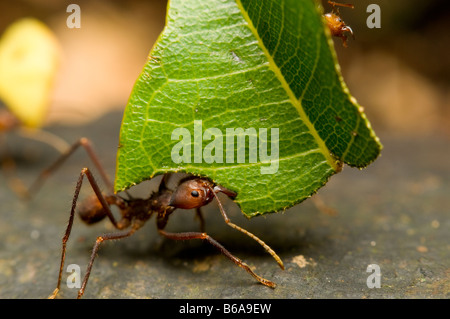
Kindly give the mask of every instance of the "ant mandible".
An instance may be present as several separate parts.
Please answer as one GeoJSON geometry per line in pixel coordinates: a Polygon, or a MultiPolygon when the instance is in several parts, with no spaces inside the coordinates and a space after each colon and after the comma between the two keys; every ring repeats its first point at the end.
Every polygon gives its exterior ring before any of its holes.
{"type": "Polygon", "coordinates": [[[283,270],[284,266],[280,258],[269,246],[256,236],[248,231],[232,223],[228,217],[217,194],[222,193],[231,198],[236,197],[236,193],[224,187],[217,185],[207,178],[192,176],[181,179],[176,189],[172,190],[166,186],[172,173],[164,173],[157,192],[153,192],[147,199],[134,198],[128,194],[129,198],[125,198],[113,192],[113,187],[102,167],[89,140],[85,138],[81,138],[51,166],[47,170],[43,171],[32,187],[35,192],[44,179],[59,166],[80,146],[85,149],[100,173],[108,189],[108,194],[102,193],[90,170],[86,168],[82,169],[78,179],[72,203],[68,224],[62,240],[62,249],[59,275],[57,285],[50,298],[52,299],[56,297],[60,289],[66,252],[66,245],[72,229],[78,199],[84,177],[87,178],[95,194],[87,198],[80,205],[78,212],[81,219],[88,224],[93,224],[107,217],[119,232],[105,234],[97,237],[83,281],[78,293],[78,298],[82,297],[86,288],[94,261],[101,244],[106,241],[120,239],[131,236],[147,222],[152,216],[156,215],[157,231],[164,237],[175,240],[185,240],[198,239],[205,240],[220,251],[224,255],[255,278],[259,283],[275,289],[276,284],[258,275],[244,262],[230,253],[226,248],[203,231],[203,218],[201,214],[200,207],[204,206],[216,199],[221,213],[227,225],[243,233],[258,242],[276,261],[283,270]],[[200,219],[201,232],[188,232],[172,233],[164,230],[170,216],[177,208],[184,209],[195,209],[200,219]],[[111,206],[115,206],[119,209],[121,217],[118,221],[111,212],[111,206]]]}
{"type": "Polygon", "coordinates": [[[339,3],[332,1],[327,2],[333,7],[332,12],[324,15],[324,17],[330,30],[332,36],[338,37],[342,39],[344,47],[347,47],[347,37],[345,33],[348,32],[352,35],[353,39],[355,38],[351,27],[347,26],[344,21],[340,18],[339,9],[335,6],[354,8],[354,4],[345,4],[339,3]]]}

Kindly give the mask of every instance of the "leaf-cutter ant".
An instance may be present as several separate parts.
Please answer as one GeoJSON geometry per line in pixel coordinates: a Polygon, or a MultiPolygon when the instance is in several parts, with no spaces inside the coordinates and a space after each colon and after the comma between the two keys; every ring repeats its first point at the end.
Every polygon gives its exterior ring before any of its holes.
{"type": "Polygon", "coordinates": [[[87,198],[79,205],[78,212],[80,218],[87,224],[93,224],[107,217],[113,225],[120,232],[108,233],[97,237],[92,252],[83,281],[78,293],[78,298],[82,297],[86,288],[93,264],[101,244],[106,241],[125,238],[131,236],[139,229],[155,214],[157,229],[160,235],[173,240],[184,240],[199,239],[207,241],[238,266],[242,268],[255,278],[259,283],[275,289],[276,284],[258,275],[244,262],[230,253],[227,249],[205,232],[200,208],[216,199],[221,213],[227,225],[243,233],[259,243],[276,261],[280,267],[284,269],[283,263],[278,255],[265,243],[255,235],[231,222],[227,215],[217,194],[222,193],[233,199],[238,194],[226,188],[216,184],[209,179],[204,177],[191,176],[181,179],[175,190],[171,190],[167,186],[171,173],[164,174],[159,185],[158,191],[154,192],[147,198],[135,198],[128,194],[128,199],[113,192],[113,187],[98,159],[89,140],[85,138],[81,138],[52,165],[40,175],[32,187],[35,192],[47,176],[59,166],[80,146],[86,150],[100,174],[108,189],[105,193],[101,191],[89,168],[83,168],[79,176],[73,197],[69,220],[62,242],[62,251],[57,286],[49,298],[54,299],[57,295],[60,288],[66,252],[66,245],[71,233],[77,206],[77,202],[84,178],[87,178],[95,194],[87,198]],[[172,233],[164,230],[170,216],[177,208],[184,209],[195,209],[200,219],[201,232],[188,232],[172,233]],[[111,206],[115,206],[119,209],[121,217],[117,221],[111,210],[111,206]]]}
{"type": "Polygon", "coordinates": [[[327,1],[333,8],[331,13],[324,14],[325,19],[332,36],[338,37],[342,39],[344,47],[347,47],[347,37],[346,32],[350,33],[354,40],[354,34],[352,29],[348,26],[345,23],[341,18],[337,6],[352,8],[354,8],[354,4],[347,4],[339,3],[332,1],[327,1]]]}

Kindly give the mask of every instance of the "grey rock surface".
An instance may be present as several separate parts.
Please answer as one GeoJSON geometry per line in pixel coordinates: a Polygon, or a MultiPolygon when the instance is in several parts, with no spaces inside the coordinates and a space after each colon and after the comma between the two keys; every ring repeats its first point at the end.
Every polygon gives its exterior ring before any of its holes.
{"type": "MultiPolygon", "coordinates": [[[[252,267],[256,273],[278,284],[275,290],[261,285],[206,243],[199,241],[175,242],[158,237],[154,218],[130,238],[106,243],[101,247],[83,298],[450,298],[450,234],[449,230],[450,194],[449,140],[441,137],[394,138],[380,134],[384,149],[380,158],[367,169],[361,170],[345,167],[342,173],[333,176],[328,184],[319,191],[320,200],[337,211],[335,216],[322,212],[310,199],[284,212],[248,220],[240,214],[238,206],[224,198],[226,208],[232,221],[257,235],[273,248],[284,261],[286,269],[282,271],[272,258],[255,242],[225,224],[215,203],[211,203],[205,210],[206,232],[252,267]],[[379,266],[381,288],[369,288],[367,267],[373,263],[379,266]]],[[[0,175],[0,298],[47,298],[56,286],[61,250],[61,239],[65,230],[76,181],[82,167],[93,167],[84,150],[78,150],[46,183],[31,201],[26,202],[16,197],[6,184],[4,175],[0,175]]],[[[113,178],[121,115],[114,113],[83,127],[52,127],[47,130],[71,142],[83,136],[91,139],[108,173],[113,178]]],[[[59,155],[49,146],[8,134],[8,144],[16,162],[18,175],[27,185],[59,155]]],[[[77,217],[68,246],[66,265],[77,264],[84,274],[96,236],[115,230],[106,220],[92,226],[86,226],[77,217]]],[[[180,211],[171,217],[167,229],[173,231],[196,231],[200,228],[193,211],[180,211]]],[[[147,181],[132,190],[133,194],[145,196],[157,187],[155,181],[147,181]]],[[[70,273],[65,272],[59,298],[75,298],[78,290],[66,287],[66,278],[70,273]]],[[[81,198],[93,193],[89,185],[84,183],[81,198]]]]}

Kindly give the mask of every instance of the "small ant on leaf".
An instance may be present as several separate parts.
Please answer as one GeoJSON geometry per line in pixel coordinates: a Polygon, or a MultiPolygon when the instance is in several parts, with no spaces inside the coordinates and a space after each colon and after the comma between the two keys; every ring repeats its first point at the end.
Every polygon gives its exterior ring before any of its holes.
{"type": "Polygon", "coordinates": [[[344,33],[349,32],[352,36],[354,40],[354,35],[353,30],[348,26],[345,23],[340,17],[339,10],[336,6],[346,7],[354,9],[354,4],[345,4],[339,3],[332,1],[327,2],[333,7],[332,12],[324,15],[324,17],[330,30],[332,36],[338,37],[342,39],[344,47],[347,47],[347,35],[344,33]]]}
{"type": "Polygon", "coordinates": [[[231,222],[227,215],[217,194],[222,193],[231,198],[236,197],[236,193],[226,188],[216,184],[206,177],[189,176],[180,180],[178,185],[173,191],[167,187],[168,181],[172,173],[167,173],[163,175],[157,192],[153,192],[148,198],[134,198],[127,193],[128,199],[113,192],[113,187],[93,150],[90,141],[85,138],[81,138],[51,166],[40,175],[32,187],[35,192],[46,177],[66,160],[75,150],[81,146],[85,149],[100,173],[108,189],[107,193],[102,193],[89,168],[83,168],[80,173],[73,198],[68,224],[62,242],[62,250],[59,274],[57,285],[53,293],[48,297],[52,299],[56,297],[60,288],[66,253],[66,245],[71,233],[77,206],[77,202],[84,178],[87,178],[95,194],[89,197],[79,205],[78,214],[85,223],[90,224],[98,222],[107,217],[113,225],[119,232],[108,233],[97,237],[83,281],[78,293],[78,298],[82,297],[86,288],[93,264],[101,244],[106,241],[120,239],[131,236],[139,229],[154,215],[156,216],[156,224],[159,234],[169,239],[178,240],[200,239],[208,242],[238,266],[244,269],[260,283],[274,289],[276,284],[258,275],[245,263],[233,255],[223,246],[204,231],[204,222],[200,209],[215,199],[226,224],[248,236],[260,244],[276,261],[280,267],[284,269],[283,263],[278,255],[265,243],[255,235],[231,222]],[[188,232],[172,233],[164,230],[170,216],[177,208],[184,209],[195,209],[200,221],[201,232],[188,232]],[[115,206],[119,209],[121,218],[117,220],[111,210],[111,206],[115,206]]]}

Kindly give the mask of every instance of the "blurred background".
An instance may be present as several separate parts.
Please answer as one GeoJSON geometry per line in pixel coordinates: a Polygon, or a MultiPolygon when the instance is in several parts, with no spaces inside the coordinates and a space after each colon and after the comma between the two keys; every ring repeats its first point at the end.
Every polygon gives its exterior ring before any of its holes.
{"type": "MultiPolygon", "coordinates": [[[[406,0],[386,1],[354,0],[355,9],[340,8],[340,13],[344,21],[353,28],[356,40],[349,39],[349,47],[346,49],[339,45],[336,46],[344,77],[351,92],[365,108],[366,112],[376,131],[386,131],[391,134],[409,135],[444,134],[448,136],[450,127],[450,57],[450,35],[448,31],[450,26],[450,2],[441,0],[422,1],[418,0],[406,0]],[[371,14],[366,12],[367,6],[373,2],[381,7],[381,29],[369,29],[366,24],[366,19],[371,14]]],[[[324,1],[324,8],[330,8],[330,6],[324,1]]]]}
{"type": "Polygon", "coordinates": [[[62,47],[62,61],[54,88],[51,107],[47,120],[47,126],[56,123],[64,125],[79,125],[96,119],[103,114],[112,110],[123,110],[125,106],[133,85],[142,69],[152,45],[156,40],[164,25],[166,6],[166,1],[159,0],[141,1],[76,1],[81,9],[81,28],[68,29],[65,21],[72,12],[66,13],[67,6],[74,2],[57,0],[49,1],[25,0],[21,1],[0,1],[0,32],[17,19],[24,17],[34,17],[46,23],[55,33],[62,47]]]}
{"type": "MultiPolygon", "coordinates": [[[[343,48],[341,39],[334,39],[344,79],[352,94],[365,109],[366,114],[384,146],[382,157],[363,171],[346,169],[319,191],[326,204],[336,208],[337,216],[322,214],[309,200],[292,208],[293,214],[273,214],[247,221],[232,201],[226,201],[227,209],[234,222],[263,237],[286,261],[286,271],[281,273],[266,261],[264,252],[259,253],[253,242],[244,240],[224,225],[215,205],[208,208],[216,213],[207,215],[207,230],[234,252],[256,266],[263,275],[278,282],[282,289],[268,291],[250,283],[246,274],[240,273],[214,250],[199,243],[161,243],[154,227],[118,244],[105,245],[98,260],[86,297],[138,297],[277,298],[346,297],[355,298],[448,297],[450,289],[448,213],[449,197],[450,74],[450,2],[442,0],[354,0],[355,9],[340,8],[341,18],[354,30],[355,40],[348,38],[348,48],[343,48]],[[383,273],[383,289],[368,289],[365,284],[367,264],[380,263],[383,273]],[[367,6],[373,2],[381,7],[381,29],[369,29],[366,24],[367,6]],[[311,264],[302,266],[295,262],[300,256],[311,264]]],[[[66,7],[73,1],[49,0],[0,1],[0,34],[17,19],[32,16],[44,22],[54,31],[62,47],[62,62],[52,91],[51,104],[44,128],[70,143],[83,136],[91,138],[109,175],[113,176],[121,117],[134,83],[141,71],[151,48],[165,25],[166,0],[94,1],[80,0],[75,2],[81,7],[81,29],[68,29],[66,7]]],[[[60,239],[65,227],[76,181],[81,168],[91,164],[84,152],[79,152],[52,176],[33,202],[20,201],[0,179],[0,298],[46,298],[55,288],[60,255],[60,239]]],[[[8,135],[6,141],[17,165],[17,171],[27,186],[56,158],[57,153],[41,143],[8,135]]],[[[68,263],[86,264],[95,236],[112,229],[108,223],[91,227],[74,227],[68,263]]],[[[171,219],[170,227],[197,229],[193,216],[180,214],[171,219]]],[[[92,194],[89,186],[83,186],[82,192],[92,194]]],[[[64,297],[73,297],[74,293],[66,290],[64,297]]],[[[323,1],[325,13],[332,7],[323,1]]]]}
{"type": "MultiPolygon", "coordinates": [[[[352,93],[363,106],[376,131],[387,131],[392,134],[448,134],[450,125],[450,92],[449,88],[450,58],[450,2],[442,0],[401,0],[391,1],[359,0],[353,2],[355,9],[340,8],[341,17],[354,31],[356,40],[349,39],[349,48],[342,47],[340,39],[334,39],[344,78],[352,93]],[[381,29],[369,29],[365,21],[370,14],[365,11],[370,3],[377,3],[381,9],[381,29]]],[[[21,17],[32,16],[42,20],[55,32],[61,43],[63,51],[63,59],[54,89],[47,125],[54,123],[69,125],[77,125],[94,120],[106,112],[124,109],[132,87],[144,64],[147,56],[163,27],[166,5],[165,0],[94,1],[76,1],[82,9],[82,28],[69,30],[66,25],[68,1],[19,0],[21,1],[0,1],[0,33],[11,23],[21,17]]],[[[331,11],[331,6],[323,1],[325,13],[331,11]]]]}

